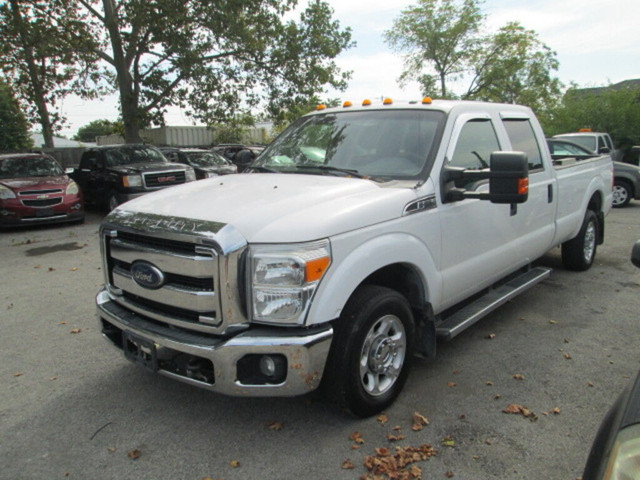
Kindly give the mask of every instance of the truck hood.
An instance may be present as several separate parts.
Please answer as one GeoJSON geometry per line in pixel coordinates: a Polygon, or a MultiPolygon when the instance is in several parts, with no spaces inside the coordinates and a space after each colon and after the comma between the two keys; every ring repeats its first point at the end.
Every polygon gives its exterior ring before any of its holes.
{"type": "Polygon", "coordinates": [[[415,190],[408,188],[383,188],[373,181],[361,179],[293,174],[271,174],[265,173],[232,175],[189,183],[149,194],[122,205],[116,210],[208,221],[231,225],[249,242],[256,243],[300,242],[320,239],[393,219],[401,216],[406,205],[417,197],[415,190]]]}
{"type": "Polygon", "coordinates": [[[146,162],[142,163],[137,163],[119,166],[109,167],[109,170],[117,172],[124,175],[139,174],[141,173],[166,171],[185,170],[185,166],[178,163],[171,163],[159,162],[157,163],[146,162]]]}

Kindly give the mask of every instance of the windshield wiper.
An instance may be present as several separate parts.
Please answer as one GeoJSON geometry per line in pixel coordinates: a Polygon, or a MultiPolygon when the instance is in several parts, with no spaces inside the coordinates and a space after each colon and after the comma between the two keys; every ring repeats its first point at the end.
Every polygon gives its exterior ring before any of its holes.
{"type": "Polygon", "coordinates": [[[356,170],[352,169],[348,169],[331,166],[329,165],[320,164],[318,165],[296,165],[296,169],[320,170],[322,171],[343,173],[359,178],[367,178],[356,170]]]}

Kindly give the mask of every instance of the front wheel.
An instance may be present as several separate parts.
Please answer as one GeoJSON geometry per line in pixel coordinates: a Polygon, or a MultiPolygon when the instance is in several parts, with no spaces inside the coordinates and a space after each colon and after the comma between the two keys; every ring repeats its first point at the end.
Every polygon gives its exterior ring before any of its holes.
{"type": "Polygon", "coordinates": [[[347,303],[335,329],[334,340],[323,378],[322,388],[325,395],[342,407],[361,417],[371,416],[391,405],[400,392],[408,375],[414,348],[414,319],[409,305],[405,297],[392,289],[370,285],[366,285],[359,288],[347,303]]]}
{"type": "Polygon", "coordinates": [[[116,193],[111,193],[108,198],[108,202],[107,207],[109,212],[110,212],[119,206],[119,202],[115,194],[116,193]]]}
{"type": "Polygon", "coordinates": [[[597,247],[598,227],[598,221],[596,215],[593,211],[588,210],[583,221],[581,228],[577,236],[570,240],[562,243],[562,261],[565,268],[576,271],[584,271],[590,268],[594,261],[597,247]]]}

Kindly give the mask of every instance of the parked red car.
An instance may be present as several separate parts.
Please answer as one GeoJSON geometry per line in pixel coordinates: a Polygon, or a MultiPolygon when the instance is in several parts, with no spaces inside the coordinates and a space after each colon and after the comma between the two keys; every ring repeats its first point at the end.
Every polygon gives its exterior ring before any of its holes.
{"type": "Polygon", "coordinates": [[[68,177],[60,165],[53,158],[44,154],[17,153],[0,155],[0,227],[6,227],[46,223],[73,222],[82,222],[84,218],[84,204],[82,194],[77,184],[68,177]]]}

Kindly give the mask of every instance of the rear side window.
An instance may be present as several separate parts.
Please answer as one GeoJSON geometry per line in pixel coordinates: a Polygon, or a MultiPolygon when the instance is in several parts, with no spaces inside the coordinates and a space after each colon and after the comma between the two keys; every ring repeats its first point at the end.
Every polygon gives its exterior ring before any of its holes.
{"type": "Polygon", "coordinates": [[[521,151],[526,153],[530,172],[543,169],[541,152],[532,127],[528,119],[505,119],[503,122],[511,143],[513,151],[521,151]]]}

